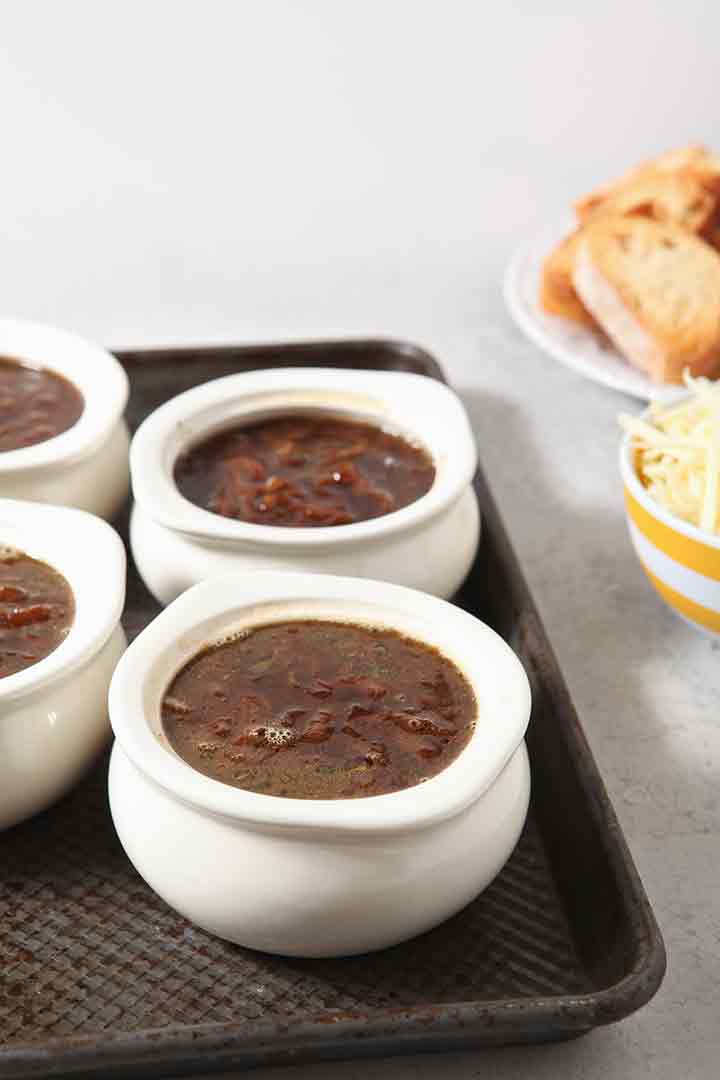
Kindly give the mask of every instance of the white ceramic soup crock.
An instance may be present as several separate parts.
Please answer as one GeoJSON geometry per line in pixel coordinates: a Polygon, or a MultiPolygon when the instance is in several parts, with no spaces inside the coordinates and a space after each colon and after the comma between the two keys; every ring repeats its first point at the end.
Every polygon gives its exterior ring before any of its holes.
{"type": "Polygon", "coordinates": [[[76,386],[84,400],[83,412],[75,424],[55,437],[34,445],[0,453],[0,497],[19,498],[76,507],[106,518],[113,517],[127,496],[129,485],[128,453],[129,437],[123,416],[128,396],[128,379],[118,361],[104,349],[68,332],[39,324],[0,319],[0,356],[15,359],[29,366],[48,369],[63,376],[76,386]]]}
{"type": "Polygon", "coordinates": [[[458,589],[472,564],[479,541],[479,511],[472,483],[477,454],[468,420],[459,398],[443,384],[425,377],[407,373],[322,369],[272,369],[225,377],[183,393],[156,410],[140,427],[133,440],[130,457],[133,492],[136,502],[131,521],[131,544],[137,567],[152,593],[164,605],[201,580],[235,571],[298,570],[375,578],[413,587],[447,599],[458,589]],[[410,438],[430,452],[437,470],[431,491],[413,503],[397,511],[374,519],[336,527],[299,528],[258,525],[222,517],[192,504],[181,495],[173,481],[173,466],[180,453],[209,435],[237,423],[307,411],[364,420],[410,438]]]}
{"type": "Polygon", "coordinates": [[[171,906],[208,932],[249,947],[278,954],[311,957],[347,955],[386,947],[427,930],[462,908],[490,883],[512,852],[523,826],[529,798],[529,768],[524,739],[530,708],[530,691],[523,667],[509,647],[486,624],[442,600],[388,583],[322,575],[260,573],[207,580],[183,594],[143,631],[118,664],[110,689],[110,716],[116,738],[109,774],[110,805],[117,832],[137,871],[171,906]],[[172,750],[162,729],[160,706],[164,692],[177,671],[203,647],[250,626],[310,617],[392,628],[438,648],[458,665],[474,688],[478,704],[477,724],[468,745],[444,771],[415,787],[386,795],[340,800],[300,800],[243,791],[198,773],[172,750]]]}
{"type": "Polygon", "coordinates": [[[0,678],[0,829],[6,828],[46,808],[68,790],[90,766],[110,737],[107,709],[107,693],[112,673],[126,643],[120,622],[125,596],[125,552],[122,542],[111,527],[94,516],[75,509],[0,499],[0,546],[15,548],[50,565],[66,578],[75,598],[75,618],[66,639],[48,656],[20,672],[0,678]]]}

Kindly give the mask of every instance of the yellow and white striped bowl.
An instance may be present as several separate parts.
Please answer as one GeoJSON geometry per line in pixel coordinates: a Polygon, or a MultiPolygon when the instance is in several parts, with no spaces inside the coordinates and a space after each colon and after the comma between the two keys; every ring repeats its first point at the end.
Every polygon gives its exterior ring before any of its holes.
{"type": "Polygon", "coordinates": [[[720,537],[705,532],[671,514],[648,495],[636,473],[630,436],[626,435],[621,444],[620,465],[624,488],[627,519],[632,541],[641,564],[652,584],[669,607],[695,627],[713,635],[720,635],[720,537]]]}

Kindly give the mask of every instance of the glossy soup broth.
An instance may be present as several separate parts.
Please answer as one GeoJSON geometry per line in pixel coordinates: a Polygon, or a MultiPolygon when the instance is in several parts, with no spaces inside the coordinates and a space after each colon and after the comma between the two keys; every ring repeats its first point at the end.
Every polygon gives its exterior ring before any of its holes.
{"type": "Polygon", "coordinates": [[[200,652],[183,667],[169,686],[162,702],[163,728],[172,747],[189,765],[209,777],[254,792],[303,799],[335,799],[383,794],[411,787],[439,773],[455,759],[470,739],[476,721],[477,703],[471,686],[453,662],[429,646],[389,630],[325,621],[293,621],[261,627],[200,652]]]}
{"type": "Polygon", "coordinates": [[[224,431],[196,445],[178,458],[173,473],[178,490],[190,501],[216,514],[256,524],[302,527],[345,525],[382,516],[414,502],[429,490],[435,478],[435,466],[426,451],[400,437],[367,423],[310,415],[275,418],[224,431]]]}

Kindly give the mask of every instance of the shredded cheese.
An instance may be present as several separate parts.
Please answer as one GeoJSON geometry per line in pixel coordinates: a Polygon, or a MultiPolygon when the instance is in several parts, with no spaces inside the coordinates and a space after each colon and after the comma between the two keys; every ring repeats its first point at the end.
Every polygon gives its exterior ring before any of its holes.
{"type": "Polygon", "coordinates": [[[705,378],[694,378],[686,371],[682,377],[691,395],[681,403],[667,408],[656,402],[650,406],[648,417],[643,419],[622,415],[619,423],[632,437],[637,474],[650,496],[669,511],[686,521],[708,532],[720,534],[720,385],[705,378]]]}

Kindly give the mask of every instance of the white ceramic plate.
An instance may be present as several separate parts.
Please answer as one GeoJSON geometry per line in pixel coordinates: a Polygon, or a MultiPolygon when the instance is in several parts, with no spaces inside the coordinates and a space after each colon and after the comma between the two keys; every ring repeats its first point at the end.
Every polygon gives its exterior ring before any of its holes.
{"type": "Polygon", "coordinates": [[[688,393],[683,387],[658,385],[651,382],[645,375],[628,364],[612,346],[590,330],[558,317],[550,316],[543,312],[539,303],[540,272],[543,259],[572,227],[570,219],[563,224],[548,229],[517,252],[507,268],[504,284],[504,295],[509,312],[516,323],[537,346],[563,364],[594,381],[642,400],[674,401],[688,393]]]}

